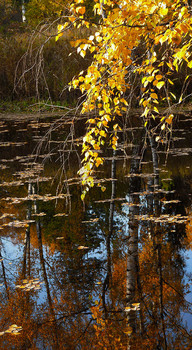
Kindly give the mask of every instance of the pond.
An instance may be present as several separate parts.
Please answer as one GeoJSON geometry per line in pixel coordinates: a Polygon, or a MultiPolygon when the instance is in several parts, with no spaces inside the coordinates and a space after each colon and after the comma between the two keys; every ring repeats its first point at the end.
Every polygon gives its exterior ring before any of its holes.
{"type": "Polygon", "coordinates": [[[33,118],[9,118],[1,116],[0,125],[0,263],[0,303],[1,307],[0,326],[0,349],[173,349],[192,349],[192,291],[191,286],[192,244],[192,115],[178,115],[174,123],[170,142],[160,144],[157,149],[154,145],[154,138],[146,137],[137,120],[134,125],[127,125],[125,130],[119,134],[119,144],[116,151],[109,149],[104,153],[105,167],[99,167],[96,172],[96,184],[87,195],[83,203],[81,199],[81,183],[77,173],[80,162],[80,146],[82,142],[82,128],[80,124],[74,125],[70,118],[65,121],[59,117],[37,119],[33,118]]]}

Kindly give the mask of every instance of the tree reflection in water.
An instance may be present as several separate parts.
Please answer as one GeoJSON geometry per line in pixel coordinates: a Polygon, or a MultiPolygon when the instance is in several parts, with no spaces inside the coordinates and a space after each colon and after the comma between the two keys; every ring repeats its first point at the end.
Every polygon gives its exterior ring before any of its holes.
{"type": "MultiPolygon", "coordinates": [[[[186,231],[187,209],[192,204],[189,200],[185,203],[185,196],[178,187],[178,177],[172,177],[172,189],[167,183],[162,181],[161,165],[158,160],[154,139],[148,135],[148,149],[144,150],[148,169],[142,169],[141,154],[143,150],[143,145],[132,146],[129,155],[131,161],[123,169],[120,150],[111,152],[105,172],[109,179],[104,194],[93,189],[89,195],[84,209],[80,199],[80,188],[78,184],[71,185],[71,213],[66,213],[66,201],[60,198],[57,203],[50,201],[51,197],[47,195],[42,199],[45,193],[51,192],[51,185],[45,182],[39,185],[34,181],[28,181],[24,188],[7,186],[9,197],[15,197],[16,191],[21,203],[16,205],[16,199],[10,203],[5,200],[5,190],[2,182],[1,217],[1,285],[0,349],[97,349],[192,349],[192,333],[181,317],[186,313],[191,314],[191,304],[185,300],[188,289],[185,273],[185,250],[191,246],[191,224],[188,220],[186,231]],[[11,226],[8,217],[14,214],[18,227],[11,226]],[[17,250],[17,255],[10,256],[10,251],[15,246],[17,250]],[[149,160],[152,160],[152,170],[150,168],[149,160]],[[173,192],[175,184],[177,192],[173,192]],[[12,264],[8,265],[11,258],[12,264]]],[[[6,170],[6,181],[13,180],[13,168],[6,170]]],[[[47,177],[52,171],[52,162],[47,170],[47,177]]],[[[192,182],[189,176],[186,180],[189,188],[192,182]]]]}

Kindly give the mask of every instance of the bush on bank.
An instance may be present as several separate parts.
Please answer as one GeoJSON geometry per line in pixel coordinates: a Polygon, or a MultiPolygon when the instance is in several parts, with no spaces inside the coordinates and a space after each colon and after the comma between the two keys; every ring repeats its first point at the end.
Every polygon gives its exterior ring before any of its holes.
{"type": "Polygon", "coordinates": [[[70,43],[74,36],[83,35],[82,33],[70,33],[57,43],[54,36],[45,44],[45,37],[37,34],[33,35],[33,45],[30,41],[30,32],[26,31],[15,34],[1,35],[0,42],[0,101],[7,100],[5,101],[32,99],[41,100],[58,101],[70,104],[78,98],[78,92],[72,91],[70,93],[66,87],[73,77],[82,70],[86,69],[90,62],[89,58],[85,59],[81,58],[72,47],[70,43]]]}

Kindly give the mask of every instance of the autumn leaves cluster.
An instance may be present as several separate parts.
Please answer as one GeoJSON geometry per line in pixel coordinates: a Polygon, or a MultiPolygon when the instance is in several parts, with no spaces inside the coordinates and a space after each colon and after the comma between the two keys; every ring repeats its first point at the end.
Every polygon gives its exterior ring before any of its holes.
{"type": "MultiPolygon", "coordinates": [[[[176,97],[173,91],[174,83],[174,73],[179,71],[182,64],[186,64],[188,69],[192,68],[191,47],[192,33],[191,29],[192,19],[187,1],[182,1],[165,0],[160,2],[156,0],[125,1],[95,0],[94,11],[101,18],[97,24],[92,23],[86,19],[86,8],[83,0],[75,0],[70,7],[70,16],[64,24],[59,24],[57,39],[62,35],[64,31],[72,26],[77,28],[86,26],[93,33],[86,39],[78,40],[72,44],[83,58],[89,50],[93,54],[93,60],[87,71],[80,72],[79,76],[74,78],[71,83],[72,88],[79,88],[85,97],[82,107],[82,113],[91,113],[92,117],[88,121],[87,132],[83,140],[82,155],[83,153],[82,167],[79,172],[85,189],[82,196],[83,199],[88,189],[94,185],[94,169],[103,164],[102,152],[107,142],[109,147],[117,148],[119,126],[116,119],[126,114],[129,110],[134,77],[138,77],[134,81],[140,88],[140,98],[139,103],[142,108],[141,116],[144,121],[144,127],[149,127],[151,120],[160,120],[162,130],[170,129],[174,115],[170,113],[172,101],[176,102],[176,97]],[[163,115],[159,107],[160,101],[163,101],[163,105],[167,108],[163,115]]],[[[187,74],[186,81],[191,76],[187,74]]],[[[182,94],[178,102],[182,101],[182,94]]]]}

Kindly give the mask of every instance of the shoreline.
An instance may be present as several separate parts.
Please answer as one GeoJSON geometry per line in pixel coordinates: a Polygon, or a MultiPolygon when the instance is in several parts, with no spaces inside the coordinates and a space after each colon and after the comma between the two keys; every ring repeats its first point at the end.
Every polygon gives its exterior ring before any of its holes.
{"type": "MultiPolygon", "coordinates": [[[[43,119],[47,118],[51,118],[64,117],[67,112],[69,118],[70,109],[66,107],[66,110],[56,110],[56,107],[55,110],[49,111],[42,111],[36,112],[38,111],[30,112],[12,112],[6,111],[8,112],[0,112],[0,120],[18,120],[25,121],[43,119]]],[[[191,103],[186,105],[177,107],[178,106],[174,106],[169,109],[169,111],[169,113],[173,113],[177,116],[178,115],[187,113],[192,112],[192,105],[191,103]]],[[[136,115],[134,116],[138,116],[143,113],[142,112],[141,108],[131,108],[129,112],[131,116],[136,115]]],[[[158,110],[162,113],[163,113],[168,110],[168,108],[162,108],[162,107],[158,110]]],[[[75,111],[72,107],[71,114],[75,111]]]]}

